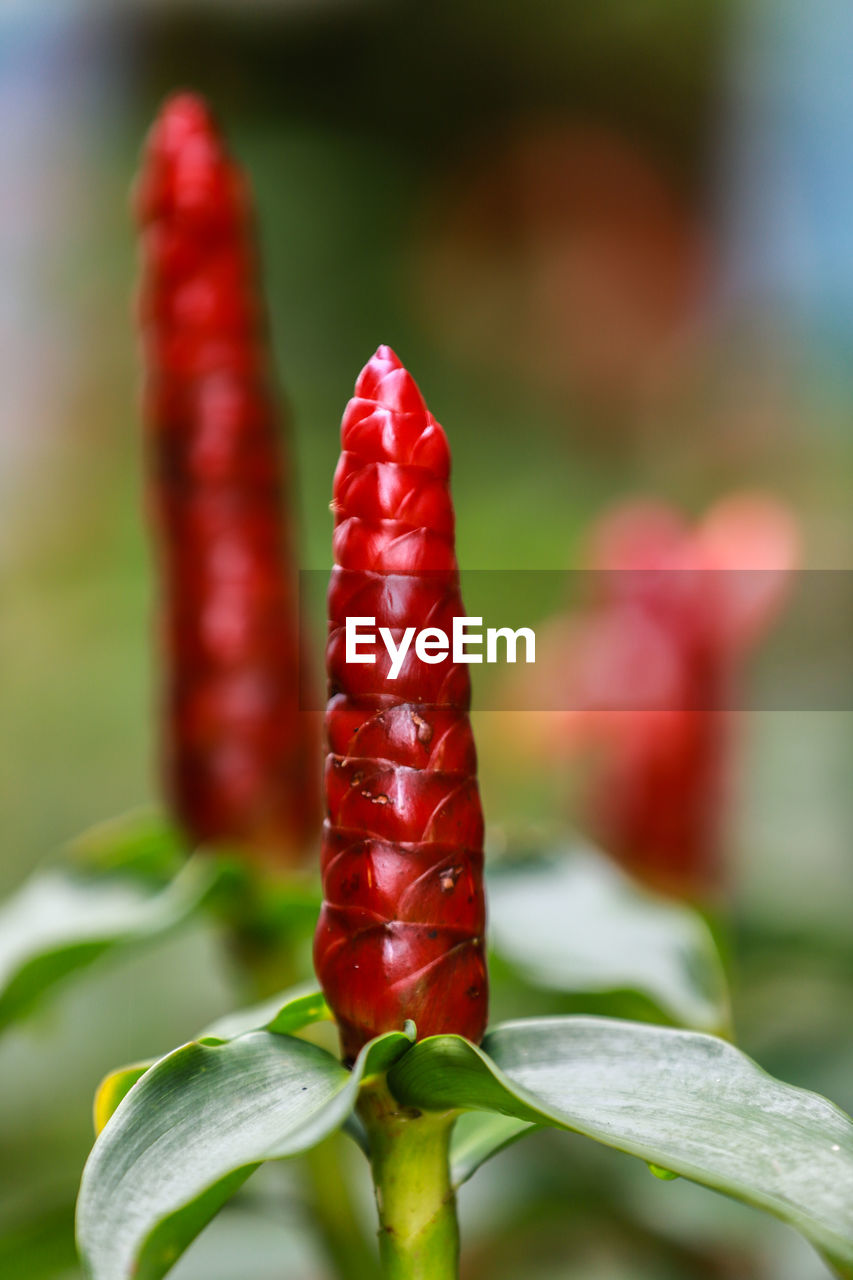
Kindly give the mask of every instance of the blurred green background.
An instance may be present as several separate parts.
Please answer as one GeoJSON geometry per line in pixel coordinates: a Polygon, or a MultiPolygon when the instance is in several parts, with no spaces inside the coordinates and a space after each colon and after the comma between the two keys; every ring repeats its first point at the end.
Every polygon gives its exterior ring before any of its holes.
{"type": "MultiPolygon", "coordinates": [[[[132,298],[136,266],[128,197],[143,136],[164,94],[183,85],[207,94],[254,184],[273,342],[293,425],[305,568],[330,565],[330,489],[341,413],[358,370],[380,342],[390,342],[414,374],[452,441],[459,558],[464,569],[561,569],[578,563],[584,532],[602,509],[631,495],[655,495],[694,514],[734,487],[768,488],[791,506],[802,525],[807,567],[845,569],[852,563],[853,355],[853,13],[843,1],[605,0],[598,4],[459,1],[421,6],[342,0],[175,4],[20,1],[0,9],[0,371],[0,571],[2,575],[2,890],[9,891],[45,853],[89,823],[155,797],[151,566],[145,537],[132,298]]],[[[838,711],[755,712],[744,721],[729,851],[734,884],[733,981],[739,1042],[771,1070],[853,1109],[852,713],[838,711]]],[[[89,1104],[97,1079],[115,1063],[164,1051],[235,1002],[234,984],[210,930],[186,936],[96,972],[0,1046],[0,1276],[75,1276],[68,1209],[90,1140],[89,1104]]],[[[722,1276],[803,1280],[826,1273],[791,1233],[688,1186],[659,1184],[622,1157],[540,1137],[482,1175],[464,1196],[470,1275],[600,1278],[722,1276]],[[488,1220],[506,1200],[511,1227],[495,1238],[488,1220]]],[[[477,723],[487,819],[512,833],[560,821],[561,786],[509,752],[508,734],[484,711],[477,723]]],[[[182,1263],[186,1276],[280,1276],[272,1175],[247,1209],[239,1209],[182,1263]]],[[[310,1246],[290,1239],[293,1274],[323,1275],[310,1246]]]]}

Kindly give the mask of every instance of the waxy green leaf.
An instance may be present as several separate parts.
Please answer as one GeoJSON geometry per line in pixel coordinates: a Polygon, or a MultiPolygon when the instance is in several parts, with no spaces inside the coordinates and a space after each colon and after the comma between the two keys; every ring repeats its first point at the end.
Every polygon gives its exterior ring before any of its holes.
{"type": "Polygon", "coordinates": [[[469,1111],[462,1114],[456,1122],[451,1139],[451,1176],[453,1184],[456,1188],[469,1179],[483,1163],[537,1126],[512,1116],[489,1111],[469,1111]]]}
{"type": "MultiPolygon", "coordinates": [[[[196,1037],[197,1042],[208,1044],[220,1044],[255,1030],[269,1030],[278,1034],[293,1034],[307,1026],[331,1016],[322,994],[311,984],[305,983],[260,1003],[223,1016],[196,1037]]],[[[156,1059],[126,1065],[111,1072],[102,1080],[96,1092],[94,1104],[94,1124],[96,1136],[102,1131],[122,1100],[137,1081],[156,1063],[156,1059]]]]}
{"type": "Polygon", "coordinates": [[[112,1071],[102,1080],[96,1091],[93,1108],[93,1123],[96,1136],[100,1134],[120,1103],[134,1085],[155,1063],[157,1059],[150,1059],[129,1064],[112,1071]]]}
{"type": "Polygon", "coordinates": [[[302,984],[271,997],[255,1005],[225,1015],[211,1024],[195,1038],[201,1042],[212,1043],[234,1039],[250,1031],[264,1029],[280,1034],[291,1035],[313,1023],[332,1018],[323,996],[314,982],[302,984]]]}
{"type": "Polygon", "coordinates": [[[725,980],[710,930],[695,910],[655,895],[639,886],[602,855],[584,846],[552,856],[496,865],[487,876],[491,943],[494,951],[532,985],[566,993],[635,992],[647,999],[672,1021],[697,1030],[721,1032],[727,1028],[729,1013],[725,980]]]}
{"type": "Polygon", "coordinates": [[[23,887],[0,907],[0,1029],[27,1013],[51,987],[112,949],[150,939],[171,930],[198,910],[213,890],[219,873],[216,862],[199,857],[188,862],[168,888],[160,888],[125,875],[88,876],[59,865],[34,874],[23,887]]]}
{"type": "Polygon", "coordinates": [[[825,1099],[773,1079],[729,1043],[707,1035],[602,1018],[572,1017],[537,1019],[503,1024],[486,1036],[481,1050],[459,1037],[441,1036],[421,1041],[390,1070],[388,1083],[401,1103],[427,1109],[468,1108],[492,1111],[534,1124],[570,1129],[771,1213],[799,1230],[843,1277],[853,1277],[853,1121],[825,1099]]]}
{"type": "Polygon", "coordinates": [[[225,1202],[263,1161],[292,1156],[313,1146],[344,1123],[354,1107],[362,1078],[386,1070],[412,1043],[404,1033],[388,1033],[365,1047],[351,1072],[322,1048],[292,1037],[261,1030],[216,1044],[193,1042],[162,1058],[134,1084],[97,1140],[84,1171],[78,1203],[78,1240],[83,1261],[94,1280],[159,1280],[225,1202]]]}
{"type": "Polygon", "coordinates": [[[75,869],[98,874],[119,873],[164,884],[173,878],[191,853],[183,836],[162,812],[149,808],[138,808],[93,825],[69,842],[66,850],[68,861],[75,869]]]}

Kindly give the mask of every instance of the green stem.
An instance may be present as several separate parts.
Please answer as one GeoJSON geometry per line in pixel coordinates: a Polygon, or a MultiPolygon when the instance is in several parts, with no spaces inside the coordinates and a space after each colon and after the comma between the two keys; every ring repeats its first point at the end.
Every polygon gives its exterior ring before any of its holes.
{"type": "Polygon", "coordinates": [[[455,1196],[450,1177],[450,1138],[456,1112],[430,1113],[399,1107],[383,1082],[365,1088],[358,1107],[370,1140],[370,1157],[378,1210],[380,1255],[385,1280],[458,1280],[459,1238],[455,1196]]]}

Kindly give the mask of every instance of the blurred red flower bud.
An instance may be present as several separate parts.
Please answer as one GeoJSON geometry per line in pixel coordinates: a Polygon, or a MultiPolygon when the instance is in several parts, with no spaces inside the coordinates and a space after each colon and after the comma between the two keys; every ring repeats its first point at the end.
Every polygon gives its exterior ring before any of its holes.
{"type": "Polygon", "coordinates": [[[273,400],[262,303],[258,288],[248,191],[203,100],[184,92],[166,101],[149,135],[136,194],[142,265],[139,309],[144,367],[144,407],[150,475],[147,501],[156,536],[161,599],[160,626],[165,664],[164,783],[170,806],[192,841],[251,850],[271,864],[293,862],[318,823],[319,779],[315,763],[316,726],[299,705],[301,649],[297,612],[298,586],[279,417],[273,400]]]}

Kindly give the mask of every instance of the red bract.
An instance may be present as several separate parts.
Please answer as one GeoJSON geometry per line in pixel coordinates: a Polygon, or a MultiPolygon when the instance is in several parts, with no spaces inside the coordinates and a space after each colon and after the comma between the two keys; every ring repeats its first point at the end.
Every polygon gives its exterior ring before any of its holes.
{"type": "Polygon", "coordinates": [[[448,486],[450,458],[445,434],[428,410],[414,382],[391,349],[382,346],[361,373],[342,422],[342,453],[334,481],[335,561],[329,592],[326,812],[322,857],[324,904],[315,939],[315,963],[326,997],[338,1020],[345,1057],[350,1060],[370,1037],[414,1019],[420,1038],[445,1031],[480,1040],[487,1016],[487,978],[484,949],[483,820],[476,778],[476,757],[469,721],[470,683],[466,664],[422,663],[411,651],[396,681],[389,680],[378,651],[375,665],[346,663],[344,629],[347,616],[372,617],[398,635],[405,626],[450,628],[453,616],[464,615],[454,549],[454,517],[448,486]]]}
{"type": "Polygon", "coordinates": [[[738,667],[748,647],[769,623],[785,595],[797,556],[797,532],[786,510],[760,495],[739,495],[717,505],[694,531],[688,528],[668,509],[645,504],[621,509],[599,524],[593,543],[592,567],[602,571],[599,602],[581,637],[576,657],[579,700],[614,710],[590,710],[581,719],[581,734],[598,748],[586,809],[590,826],[603,845],[631,870],[664,889],[701,898],[719,888],[722,881],[721,839],[726,806],[732,723],[730,710],[738,667]]]}
{"type": "Polygon", "coordinates": [[[162,638],[166,660],[165,785],[173,811],[193,841],[246,847],[273,861],[290,861],[314,828],[319,803],[311,718],[299,710],[298,676],[300,656],[296,575],[284,503],[283,459],[267,361],[264,318],[257,290],[248,192],[203,101],[183,93],[166,102],[149,136],[135,203],[141,228],[142,277],[139,308],[145,369],[144,400],[150,470],[149,504],[157,536],[162,594],[162,638]]]}

